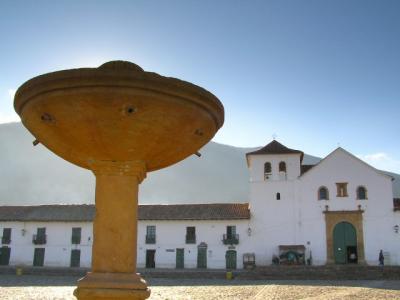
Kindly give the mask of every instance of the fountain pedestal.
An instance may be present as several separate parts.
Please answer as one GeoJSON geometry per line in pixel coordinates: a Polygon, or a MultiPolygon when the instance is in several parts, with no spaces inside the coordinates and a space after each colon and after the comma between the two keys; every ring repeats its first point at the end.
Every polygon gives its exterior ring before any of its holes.
{"type": "Polygon", "coordinates": [[[92,270],[83,278],[78,281],[78,286],[73,294],[80,300],[103,299],[147,299],[150,295],[150,291],[147,287],[147,283],[136,273],[137,243],[137,225],[138,191],[139,185],[146,176],[145,164],[140,161],[119,162],[101,161],[88,164],[96,176],[96,212],[93,227],[92,270]]]}
{"type": "Polygon", "coordinates": [[[113,300],[111,299],[120,300],[138,300],[147,299],[150,295],[150,290],[147,286],[147,284],[138,274],[132,273],[89,273],[86,276],[78,281],[78,286],[74,293],[78,300],[89,300],[102,299],[113,300]]]}

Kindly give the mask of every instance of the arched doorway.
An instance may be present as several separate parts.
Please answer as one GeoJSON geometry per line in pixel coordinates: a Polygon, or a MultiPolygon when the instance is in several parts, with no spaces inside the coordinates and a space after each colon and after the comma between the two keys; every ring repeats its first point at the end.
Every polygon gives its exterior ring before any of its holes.
{"type": "Polygon", "coordinates": [[[340,222],[334,227],[333,234],[333,245],[334,257],[335,263],[339,264],[358,263],[357,240],[357,236],[355,228],[351,223],[347,222],[340,222]]]}
{"type": "Polygon", "coordinates": [[[226,251],[226,256],[225,254],[226,262],[226,269],[236,269],[237,265],[237,252],[234,250],[230,250],[226,251]]]}

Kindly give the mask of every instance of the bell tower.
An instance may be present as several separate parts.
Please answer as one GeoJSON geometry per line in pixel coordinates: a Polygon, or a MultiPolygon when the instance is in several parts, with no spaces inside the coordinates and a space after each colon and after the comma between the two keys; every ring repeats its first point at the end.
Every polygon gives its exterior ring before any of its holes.
{"type": "Polygon", "coordinates": [[[270,182],[278,181],[295,180],[300,174],[302,160],[304,155],[302,151],[291,149],[286,147],[274,139],[273,141],[260,149],[246,154],[247,162],[250,172],[250,182],[257,182],[261,181],[270,182]]]}
{"type": "Polygon", "coordinates": [[[288,245],[293,244],[296,239],[296,225],[298,217],[296,214],[296,196],[297,180],[300,175],[303,152],[285,147],[274,139],[272,142],[258,150],[246,154],[246,157],[250,175],[250,194],[249,199],[251,211],[251,227],[254,229],[251,238],[260,245],[255,257],[263,257],[266,261],[260,261],[260,264],[267,264],[271,263],[272,256],[278,253],[279,245],[288,245]]]}

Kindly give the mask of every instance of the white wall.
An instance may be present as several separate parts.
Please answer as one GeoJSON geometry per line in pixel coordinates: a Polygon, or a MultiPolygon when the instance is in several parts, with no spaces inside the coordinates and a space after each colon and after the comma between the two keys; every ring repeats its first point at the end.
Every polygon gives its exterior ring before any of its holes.
{"type": "Polygon", "coordinates": [[[300,154],[285,154],[265,155],[261,155],[251,155],[248,157],[249,165],[250,177],[250,181],[253,182],[264,181],[264,165],[267,161],[271,163],[272,171],[272,178],[269,179],[276,181],[281,179],[279,172],[279,164],[282,160],[286,163],[287,175],[287,180],[295,180],[300,174],[300,154]]]}
{"type": "Polygon", "coordinates": [[[176,248],[184,248],[184,252],[185,268],[197,268],[197,247],[201,242],[205,242],[208,246],[207,251],[207,268],[225,268],[226,264],[225,259],[225,254],[228,249],[229,245],[224,245],[222,241],[227,226],[236,226],[236,233],[239,234],[239,245],[234,245],[237,252],[237,267],[242,269],[242,257],[245,252],[248,235],[247,231],[248,227],[248,220],[200,221],[193,220],[193,221],[140,221],[138,231],[138,259],[137,263],[138,267],[145,267],[146,255],[146,250],[155,249],[155,263],[157,268],[175,268],[176,264],[176,248]],[[146,228],[149,225],[156,225],[156,244],[145,244],[146,228]],[[185,244],[186,230],[190,226],[196,227],[196,244],[185,244]]]}
{"type": "Polygon", "coordinates": [[[327,204],[330,211],[358,210],[359,204],[364,211],[363,216],[363,226],[366,264],[378,265],[378,257],[380,249],[390,253],[392,264],[400,264],[400,236],[395,234],[393,228],[395,224],[396,213],[393,212],[393,198],[391,178],[378,172],[340,148],[330,155],[318,165],[302,176],[299,183],[299,213],[302,219],[302,230],[303,240],[312,239],[313,256],[322,262],[326,260],[326,241],[325,222],[323,212],[327,204]],[[336,182],[347,182],[348,197],[336,197],[337,193],[336,182]],[[320,186],[326,186],[329,190],[329,200],[318,200],[317,193],[320,186]],[[356,190],[359,185],[367,188],[367,200],[357,200],[356,190]]]}
{"type": "MultiPolygon", "coordinates": [[[[220,221],[139,221],[138,232],[138,267],[145,267],[146,249],[156,249],[155,263],[157,268],[176,268],[176,248],[184,248],[185,268],[197,268],[197,245],[203,242],[207,243],[207,268],[226,268],[225,254],[229,247],[222,242],[223,236],[226,232],[226,226],[236,226],[236,232],[239,236],[239,244],[233,246],[237,253],[237,268],[243,268],[242,259],[248,234],[248,220],[220,221]],[[145,244],[146,225],[156,225],[156,244],[145,244]],[[196,244],[185,244],[186,226],[196,226],[196,244]],[[165,251],[172,248],[173,252],[165,251]]],[[[70,261],[71,249],[81,249],[81,267],[91,267],[92,233],[92,223],[84,222],[1,222],[0,227],[1,233],[4,228],[12,228],[11,243],[5,246],[11,247],[10,265],[20,265],[33,266],[34,248],[45,248],[44,266],[59,266],[69,267],[70,261]],[[46,227],[47,243],[43,245],[34,245],[31,238],[36,232],[38,227],[46,227]],[[72,227],[82,227],[81,245],[75,245],[71,244],[72,227]],[[23,236],[22,229],[26,230],[23,236]]]]}
{"type": "Polygon", "coordinates": [[[394,225],[400,224],[400,212],[393,212],[393,202],[392,183],[390,178],[382,174],[340,148],[332,153],[319,164],[299,178],[296,174],[300,173],[300,155],[255,155],[250,157],[250,163],[251,185],[250,189],[251,225],[253,233],[250,239],[255,251],[258,264],[267,265],[271,263],[272,255],[277,255],[279,245],[304,245],[306,249],[306,259],[312,250],[313,264],[320,265],[326,263],[326,232],[324,211],[327,204],[330,211],[357,210],[359,204],[364,211],[363,217],[365,254],[367,264],[377,265],[379,250],[382,249],[390,254],[390,264],[400,264],[400,233],[396,234],[393,229],[394,225]],[[347,182],[348,197],[336,197],[336,182],[347,182]],[[287,180],[282,180],[277,174],[279,161],[286,161],[288,172],[287,180]],[[329,190],[329,201],[318,201],[318,188],[325,185],[329,190]],[[367,188],[368,200],[356,200],[356,190],[359,185],[367,188]],[[264,164],[267,160],[272,163],[273,175],[270,180],[264,180],[264,164]],[[281,200],[276,200],[276,192],[281,193],[281,200]]]}
{"type": "Polygon", "coordinates": [[[10,261],[10,265],[20,265],[33,266],[34,248],[45,248],[45,253],[44,266],[70,266],[71,249],[81,249],[81,258],[80,263],[81,267],[90,267],[91,263],[92,229],[92,223],[86,222],[0,222],[0,231],[2,235],[3,228],[12,228],[11,237],[11,243],[7,246],[11,248],[10,261]],[[32,243],[33,235],[37,233],[37,228],[46,227],[47,243],[43,245],[36,245],[32,243]],[[81,244],[77,245],[71,244],[72,227],[82,227],[81,238],[81,244]]]}
{"type": "Polygon", "coordinates": [[[250,243],[254,249],[257,265],[271,265],[272,255],[279,255],[279,245],[291,245],[298,244],[297,239],[297,229],[296,214],[298,210],[295,193],[296,181],[300,173],[300,154],[284,154],[274,155],[254,155],[250,156],[250,201],[252,234],[250,243]],[[264,166],[265,162],[271,162],[272,166],[272,178],[264,181],[264,166]],[[287,174],[286,178],[279,175],[279,163],[282,161],[286,162],[287,174]],[[280,200],[276,199],[276,193],[280,193],[280,200]]]}
{"type": "Polygon", "coordinates": [[[252,229],[251,243],[255,250],[257,265],[267,265],[271,263],[272,255],[279,255],[278,245],[293,245],[296,238],[296,228],[295,215],[296,211],[295,204],[295,199],[293,186],[293,182],[276,182],[272,183],[262,182],[258,182],[251,185],[250,207],[252,212],[250,225],[252,229]],[[281,195],[281,200],[276,200],[276,194],[278,191],[281,195]]]}

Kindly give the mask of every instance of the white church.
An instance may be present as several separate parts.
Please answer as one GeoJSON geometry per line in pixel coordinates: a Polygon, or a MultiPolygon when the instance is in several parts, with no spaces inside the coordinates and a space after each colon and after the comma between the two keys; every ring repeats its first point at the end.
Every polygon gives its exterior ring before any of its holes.
{"type": "MultiPolygon", "coordinates": [[[[302,165],[303,152],[288,148],[274,140],[263,148],[246,154],[250,177],[250,192],[247,203],[154,205],[139,205],[138,248],[138,268],[186,268],[235,269],[276,264],[355,264],[378,265],[379,251],[383,251],[386,265],[400,265],[400,199],[393,199],[392,178],[362,161],[342,148],[338,148],[315,165],[302,165]]],[[[0,265],[23,266],[91,267],[91,248],[93,239],[92,226],[95,210],[94,205],[43,205],[39,206],[0,206],[0,231],[2,235],[0,253],[0,265]]]]}

